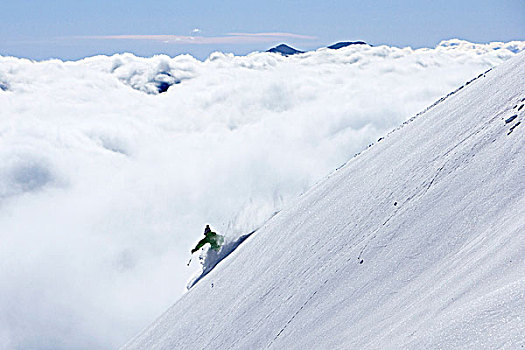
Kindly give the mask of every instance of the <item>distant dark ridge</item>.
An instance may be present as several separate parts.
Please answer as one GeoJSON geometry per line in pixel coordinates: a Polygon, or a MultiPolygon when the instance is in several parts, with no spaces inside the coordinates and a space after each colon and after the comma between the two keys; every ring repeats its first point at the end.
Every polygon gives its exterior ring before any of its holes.
{"type": "Polygon", "coordinates": [[[300,51],[293,48],[285,44],[281,44],[277,46],[266,51],[268,52],[281,54],[285,56],[294,55],[294,54],[303,53],[303,51],[300,51]]]}
{"type": "Polygon", "coordinates": [[[152,81],[154,84],[159,94],[162,93],[166,92],[171,86],[176,84],[180,84],[181,82],[180,80],[175,78],[169,71],[160,71],[155,77],[152,81]]]}
{"type": "Polygon", "coordinates": [[[160,82],[156,84],[158,92],[159,93],[163,93],[167,91],[171,85],[172,84],[170,84],[166,82],[160,82]]]}
{"type": "Polygon", "coordinates": [[[329,49],[333,49],[336,50],[345,47],[353,45],[369,45],[365,42],[361,41],[357,41],[353,42],[339,42],[330,46],[328,46],[329,49]]]}

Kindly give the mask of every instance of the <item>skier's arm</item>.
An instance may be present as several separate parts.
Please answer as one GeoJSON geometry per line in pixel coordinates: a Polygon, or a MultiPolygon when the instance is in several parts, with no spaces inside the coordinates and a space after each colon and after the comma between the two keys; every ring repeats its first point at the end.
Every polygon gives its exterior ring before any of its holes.
{"type": "Polygon", "coordinates": [[[204,238],[200,240],[194,249],[193,248],[191,252],[192,254],[197,251],[201,248],[207,243],[208,243],[208,242],[207,238],[204,238]]]}

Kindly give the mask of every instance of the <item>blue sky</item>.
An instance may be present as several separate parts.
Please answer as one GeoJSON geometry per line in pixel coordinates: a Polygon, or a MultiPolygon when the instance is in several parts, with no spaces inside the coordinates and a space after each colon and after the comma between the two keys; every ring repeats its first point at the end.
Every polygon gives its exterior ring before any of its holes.
{"type": "Polygon", "coordinates": [[[39,59],[51,58],[76,59],[97,54],[110,54],[120,52],[132,52],[146,57],[160,52],[172,55],[188,53],[204,59],[210,52],[218,50],[243,54],[256,50],[264,50],[284,41],[300,49],[312,49],[343,40],[363,40],[375,45],[382,44],[417,47],[434,46],[443,39],[459,38],[475,42],[525,40],[525,0],[409,1],[348,1],[337,0],[267,1],[211,0],[172,1],[116,0],[109,1],[93,0],[0,0],[0,54],[39,59]]]}

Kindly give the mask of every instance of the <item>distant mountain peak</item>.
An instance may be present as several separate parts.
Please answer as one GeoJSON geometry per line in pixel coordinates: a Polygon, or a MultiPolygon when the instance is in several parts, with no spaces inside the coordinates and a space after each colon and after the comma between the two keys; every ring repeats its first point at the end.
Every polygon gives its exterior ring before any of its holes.
{"type": "Polygon", "coordinates": [[[268,52],[275,53],[279,53],[285,56],[294,55],[294,54],[303,53],[303,51],[300,51],[285,44],[281,44],[277,46],[266,51],[268,52]]]}
{"type": "Polygon", "coordinates": [[[345,47],[353,45],[370,45],[365,42],[361,41],[356,41],[352,42],[339,42],[330,46],[328,46],[329,49],[333,49],[336,50],[345,47]]]}

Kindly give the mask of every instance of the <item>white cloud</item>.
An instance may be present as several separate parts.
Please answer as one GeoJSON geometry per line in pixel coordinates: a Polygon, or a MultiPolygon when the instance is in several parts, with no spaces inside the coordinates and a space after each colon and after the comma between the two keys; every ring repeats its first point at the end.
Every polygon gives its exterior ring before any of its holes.
{"type": "Polygon", "coordinates": [[[357,46],[335,51],[327,49],[286,58],[275,54],[257,53],[244,57],[214,52],[204,63],[189,56],[141,58],[128,54],[109,57],[100,56],[75,62],[48,61],[39,63],[8,57],[0,58],[0,78],[7,88],[0,91],[0,225],[2,267],[0,271],[0,345],[15,348],[115,348],[155,318],[179,297],[191,272],[185,265],[191,248],[208,222],[219,232],[233,238],[260,225],[265,219],[371,142],[472,77],[505,60],[524,47],[523,42],[482,45],[448,41],[433,49],[420,49],[357,46]],[[165,94],[154,95],[159,82],[174,83],[165,94]]]}

